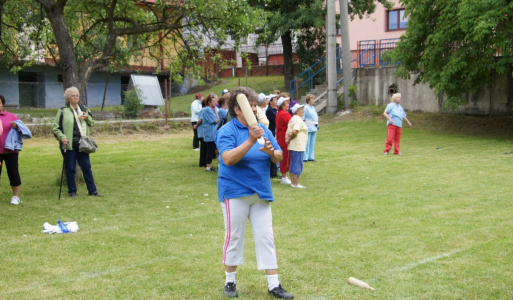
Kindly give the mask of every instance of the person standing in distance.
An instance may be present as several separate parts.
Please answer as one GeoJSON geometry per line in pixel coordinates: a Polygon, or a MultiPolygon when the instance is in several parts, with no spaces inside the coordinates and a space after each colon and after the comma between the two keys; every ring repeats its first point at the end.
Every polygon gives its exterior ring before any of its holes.
{"type": "Polygon", "coordinates": [[[202,102],[205,96],[201,93],[197,93],[195,96],[195,100],[191,103],[191,125],[193,129],[194,134],[193,141],[193,148],[196,152],[200,150],[199,145],[198,130],[197,132],[198,126],[197,124],[198,122],[199,113],[202,108],[202,102]]]}
{"type": "Polygon", "coordinates": [[[233,120],[222,127],[216,135],[216,143],[219,150],[218,189],[218,195],[223,213],[225,229],[225,241],[223,249],[223,261],[226,276],[224,294],[231,298],[238,297],[235,278],[237,267],[243,263],[245,227],[249,218],[254,238],[257,264],[258,269],[266,271],[268,286],[268,294],[277,298],[288,299],[294,298],[280,284],[277,272],[278,267],[273,233],[271,204],[274,200],[269,175],[271,161],[278,162],[283,158],[281,149],[272,134],[264,125],[260,124],[249,128],[248,123],[237,102],[237,96],[242,93],[247,97],[254,114],[256,114],[256,106],[258,97],[254,91],[247,87],[240,87],[231,91],[228,107],[233,120]],[[266,144],[260,145],[256,140],[263,136],[266,144]]]}
{"type": "Polygon", "coordinates": [[[400,141],[402,130],[402,123],[404,118],[408,124],[410,128],[412,125],[408,119],[406,118],[406,114],[403,107],[400,105],[401,97],[401,93],[397,93],[392,96],[392,102],[388,104],[383,114],[387,119],[387,136],[384,154],[387,155],[391,149],[394,143],[394,155],[401,155],[400,148],[400,141]]]}
{"type": "Polygon", "coordinates": [[[307,94],[305,98],[306,102],[304,109],[304,114],[303,118],[308,128],[308,139],[306,149],[304,155],[303,162],[309,162],[307,161],[315,162],[314,148],[315,148],[316,135],[319,128],[319,120],[318,115],[314,106],[315,100],[315,96],[311,94],[307,94]]]}

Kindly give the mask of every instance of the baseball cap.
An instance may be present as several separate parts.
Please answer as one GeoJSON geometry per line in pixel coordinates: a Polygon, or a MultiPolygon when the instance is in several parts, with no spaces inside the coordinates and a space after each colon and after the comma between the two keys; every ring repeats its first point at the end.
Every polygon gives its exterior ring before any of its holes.
{"type": "Polygon", "coordinates": [[[265,99],[266,101],[267,96],[263,93],[260,93],[258,96],[258,104],[261,104],[265,99]]]}
{"type": "Polygon", "coordinates": [[[271,100],[273,98],[279,96],[276,94],[271,94],[267,96],[267,100],[271,100]]]}
{"type": "Polygon", "coordinates": [[[290,97],[286,98],[284,97],[280,97],[277,102],[277,106],[279,107],[284,103],[282,102],[286,101],[290,99],[290,97]]]}
{"type": "Polygon", "coordinates": [[[228,89],[224,89],[222,92],[222,96],[223,95],[229,92],[229,90],[228,89]]]}
{"type": "Polygon", "coordinates": [[[292,108],[292,110],[291,108],[292,113],[296,113],[297,110],[305,106],[304,104],[302,105],[301,105],[298,103],[296,103],[292,108]]]}

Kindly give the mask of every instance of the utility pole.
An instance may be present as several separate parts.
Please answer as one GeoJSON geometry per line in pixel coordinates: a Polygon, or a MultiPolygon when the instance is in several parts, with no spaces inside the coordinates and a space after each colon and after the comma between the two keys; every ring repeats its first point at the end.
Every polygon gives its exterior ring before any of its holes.
{"type": "Polygon", "coordinates": [[[348,109],[351,100],[349,93],[349,88],[353,83],[352,71],[351,62],[351,54],[349,33],[348,10],[348,0],[339,0],[340,6],[340,24],[341,30],[342,52],[343,80],[344,88],[345,104],[345,108],[348,109]]]}
{"type": "Polygon", "coordinates": [[[326,58],[328,91],[327,92],[327,113],[332,114],[336,113],[337,109],[337,89],[336,85],[337,81],[336,54],[336,23],[335,0],[327,0],[327,11],[326,9],[327,17],[327,22],[326,26],[327,30],[327,53],[326,58]]]}

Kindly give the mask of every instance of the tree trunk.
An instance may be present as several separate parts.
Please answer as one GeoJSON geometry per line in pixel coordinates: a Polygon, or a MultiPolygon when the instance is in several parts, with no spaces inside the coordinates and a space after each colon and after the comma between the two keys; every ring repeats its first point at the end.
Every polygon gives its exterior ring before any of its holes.
{"type": "Polygon", "coordinates": [[[294,74],[293,65],[293,61],[292,40],[291,31],[286,31],[281,37],[283,49],[284,67],[284,76],[285,90],[289,90],[290,86],[290,83],[293,78],[294,74]]]}
{"type": "Polygon", "coordinates": [[[59,55],[59,60],[58,65],[61,69],[63,73],[63,85],[64,89],[76,85],[78,77],[78,67],[76,62],[76,58],[73,47],[73,42],[64,20],[64,13],[63,11],[66,1],[41,1],[40,2],[43,6],[51,25],[55,36],[56,43],[58,47],[59,55]]]}

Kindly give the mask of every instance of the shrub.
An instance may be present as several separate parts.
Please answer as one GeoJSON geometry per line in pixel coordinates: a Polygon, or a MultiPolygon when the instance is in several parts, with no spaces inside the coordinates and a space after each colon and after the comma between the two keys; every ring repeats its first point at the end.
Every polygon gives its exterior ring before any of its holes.
{"type": "Polygon", "coordinates": [[[123,107],[123,111],[125,116],[128,117],[137,117],[140,112],[141,112],[143,108],[143,104],[142,103],[143,99],[141,90],[137,89],[135,87],[131,89],[124,92],[125,96],[123,107]]]}

